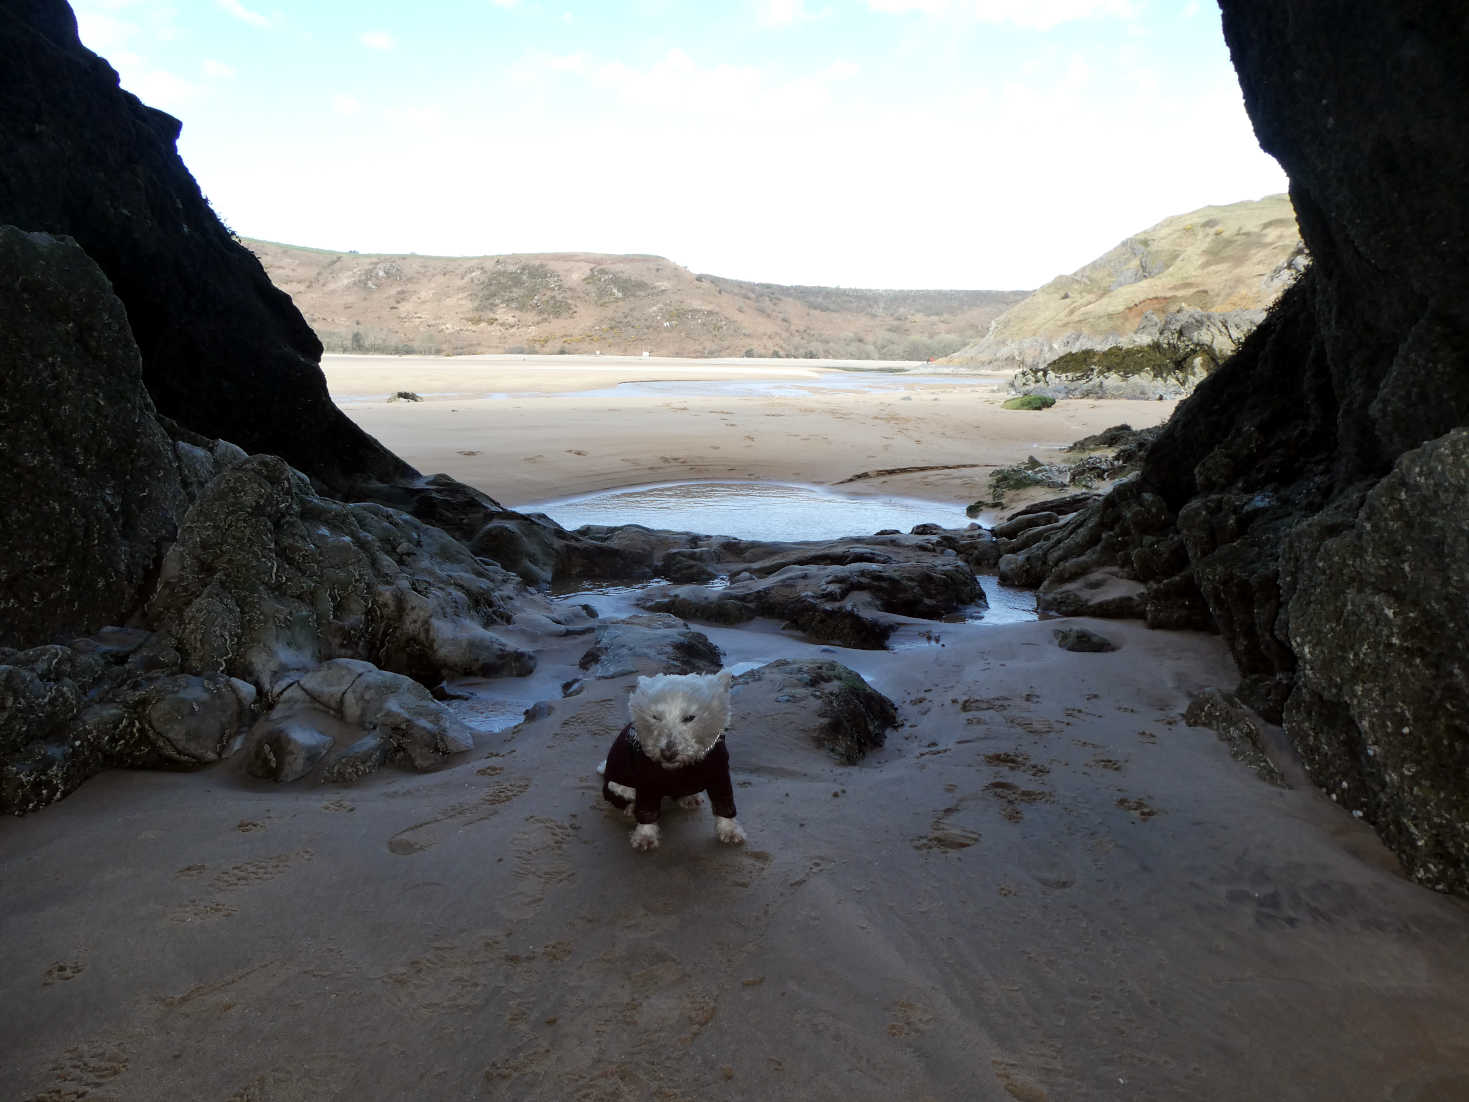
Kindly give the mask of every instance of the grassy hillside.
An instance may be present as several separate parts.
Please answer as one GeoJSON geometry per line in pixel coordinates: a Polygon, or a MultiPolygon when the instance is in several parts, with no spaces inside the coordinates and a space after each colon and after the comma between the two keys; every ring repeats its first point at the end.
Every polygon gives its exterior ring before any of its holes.
{"type": "Polygon", "coordinates": [[[1218,316],[1218,331],[1248,330],[1287,285],[1303,262],[1294,212],[1287,195],[1277,195],[1254,201],[1207,207],[1161,221],[1073,273],[1056,278],[1001,315],[986,335],[949,357],[947,362],[1010,367],[1033,367],[1067,351],[1126,343],[1141,329],[1155,331],[1158,320],[1181,311],[1218,316]]]}
{"type": "Polygon", "coordinates": [[[246,239],[275,284],[290,295],[329,350],[458,354],[504,352],[641,354],[693,356],[779,356],[868,359],[927,359],[954,351],[985,330],[1006,309],[1025,297],[1025,291],[901,291],[779,286],[698,275],[660,256],[568,253],[505,255],[467,258],[341,253],[246,239]]]}

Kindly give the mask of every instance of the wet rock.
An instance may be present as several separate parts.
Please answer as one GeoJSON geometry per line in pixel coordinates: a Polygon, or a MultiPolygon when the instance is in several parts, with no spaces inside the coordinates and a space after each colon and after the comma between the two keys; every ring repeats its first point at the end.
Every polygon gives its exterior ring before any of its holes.
{"type": "MultiPolygon", "coordinates": [[[[272,732],[290,732],[293,740],[303,729],[315,732],[334,744],[335,736],[327,732],[345,729],[381,735],[394,754],[400,754],[418,771],[441,766],[451,756],[473,748],[473,733],[416,681],[358,660],[337,659],[305,672],[280,674],[271,690],[271,709],[251,733],[252,762],[258,753],[254,744],[270,735],[272,741],[269,752],[276,774],[283,772],[284,750],[274,745],[280,740],[272,732]]],[[[363,772],[350,762],[339,771],[329,766],[326,773],[340,781],[363,772]]],[[[309,768],[333,747],[327,744],[309,768]]],[[[306,739],[314,754],[319,740],[306,739]]]]}
{"type": "Polygon", "coordinates": [[[322,783],[349,784],[354,783],[380,769],[390,758],[394,748],[392,742],[382,733],[375,732],[365,735],[350,745],[324,767],[321,777],[322,783]]]}
{"type": "Polygon", "coordinates": [[[1235,696],[1216,689],[1209,689],[1192,696],[1183,720],[1191,727],[1203,727],[1211,730],[1228,745],[1231,757],[1253,770],[1262,780],[1279,787],[1290,787],[1265,751],[1259,721],[1235,696]]]}
{"type": "Polygon", "coordinates": [[[1102,568],[1056,584],[1049,578],[1037,593],[1037,610],[1063,616],[1087,616],[1105,618],[1142,618],[1146,587],[1111,568],[1102,568]]]}
{"type": "Polygon", "coordinates": [[[779,659],[734,678],[734,718],[730,732],[732,753],[738,761],[770,760],[773,755],[752,748],[775,732],[779,738],[813,743],[844,764],[854,764],[885,743],[886,732],[897,724],[897,712],[893,702],[869,686],[859,674],[835,661],[779,659]],[[761,730],[747,728],[741,720],[742,714],[759,715],[761,730]]]}
{"type": "Polygon", "coordinates": [[[305,776],[323,759],[335,743],[332,737],[312,728],[298,716],[284,719],[266,718],[251,735],[252,744],[246,767],[252,776],[284,783],[295,781],[305,776]]]}
{"type": "Polygon", "coordinates": [[[579,665],[592,679],[603,679],[636,673],[644,675],[662,674],[715,673],[722,667],[722,652],[702,633],[692,630],[676,616],[654,613],[599,623],[596,629],[595,643],[581,658],[579,665]]]}
{"type": "Polygon", "coordinates": [[[660,587],[647,591],[638,598],[641,606],[687,619],[726,624],[739,623],[758,617],[777,618],[814,640],[863,649],[880,649],[901,621],[895,617],[911,617],[936,620],[963,607],[983,601],[983,594],[968,565],[952,560],[833,566],[789,565],[769,575],[715,589],[694,586],[660,587]]]}
{"type": "Polygon", "coordinates": [[[126,744],[115,752],[112,759],[119,764],[140,765],[202,765],[226,757],[232,741],[249,719],[256,694],[253,686],[219,674],[202,676],[179,674],[154,680],[135,696],[126,693],[121,700],[131,711],[133,721],[126,744]]]}
{"type": "Polygon", "coordinates": [[[1087,628],[1053,629],[1053,635],[1059,648],[1074,652],[1096,653],[1113,651],[1118,648],[1110,639],[1087,628]]]}
{"type": "Polygon", "coordinates": [[[1031,513],[1018,515],[1009,520],[995,525],[991,530],[991,535],[996,539],[1013,539],[1028,530],[1057,523],[1061,519],[1058,514],[1048,511],[1038,511],[1031,513]]]}
{"type": "Polygon", "coordinates": [[[716,551],[711,547],[698,548],[674,548],[665,552],[655,568],[656,574],[676,583],[704,583],[712,580],[718,576],[716,551]]]}
{"type": "Polygon", "coordinates": [[[347,505],[317,496],[304,477],[273,456],[254,456],[220,473],[202,492],[164,560],[156,591],[148,607],[149,624],[175,640],[189,670],[221,670],[266,688],[279,670],[297,668],[337,656],[361,657],[435,685],[447,674],[524,675],[534,668],[534,657],[504,641],[485,625],[508,624],[522,584],[510,574],[478,559],[451,537],[400,512],[372,504],[347,505]]]}
{"type": "Polygon", "coordinates": [[[16,646],[60,639],[123,620],[139,602],[187,504],[178,474],[172,443],[156,421],[125,310],[102,271],[73,241],[0,225],[0,361],[6,365],[0,392],[0,481],[5,487],[5,521],[0,531],[0,633],[0,645],[16,646]]]}

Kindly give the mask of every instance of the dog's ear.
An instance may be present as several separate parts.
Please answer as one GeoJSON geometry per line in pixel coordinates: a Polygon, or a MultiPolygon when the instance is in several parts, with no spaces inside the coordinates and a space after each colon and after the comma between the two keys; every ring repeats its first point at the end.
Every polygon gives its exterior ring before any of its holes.
{"type": "Polygon", "coordinates": [[[717,687],[724,692],[728,692],[730,688],[732,677],[731,671],[727,669],[720,670],[715,679],[717,687]]]}

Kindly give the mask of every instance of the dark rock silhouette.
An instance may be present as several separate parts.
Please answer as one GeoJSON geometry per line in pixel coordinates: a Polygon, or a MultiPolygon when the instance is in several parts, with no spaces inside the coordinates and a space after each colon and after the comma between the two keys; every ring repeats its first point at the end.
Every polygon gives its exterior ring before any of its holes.
{"type": "Polygon", "coordinates": [[[1413,0],[1367,6],[1221,0],[1224,28],[1258,137],[1292,177],[1291,195],[1313,263],[1232,359],[1198,387],[1151,446],[1140,476],[1000,566],[1016,580],[1041,586],[1041,601],[1100,575],[1129,577],[1144,585],[1142,604],[1150,625],[1216,627],[1227,640],[1243,674],[1240,698],[1285,728],[1317,784],[1377,828],[1416,879],[1441,890],[1469,892],[1469,688],[1462,634],[1469,583],[1464,518],[1469,509],[1469,214],[1464,189],[1469,165],[1469,18],[1460,7],[1413,0]]]}

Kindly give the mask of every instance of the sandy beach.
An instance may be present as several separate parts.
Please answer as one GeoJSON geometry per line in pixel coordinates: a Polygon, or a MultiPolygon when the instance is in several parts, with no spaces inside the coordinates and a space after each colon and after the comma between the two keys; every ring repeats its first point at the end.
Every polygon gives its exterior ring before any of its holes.
{"type": "MultiPolygon", "coordinates": [[[[1064,621],[1105,634],[1117,650],[1079,654],[1057,648],[1053,621],[997,623],[912,621],[881,652],[812,644],[771,622],[698,627],[738,669],[784,657],[837,659],[894,701],[900,720],[882,749],[850,767],[792,735],[790,716],[737,687],[729,741],[745,847],[719,846],[707,810],[666,812],[662,848],[642,855],[628,845],[628,824],[602,802],[595,767],[624,719],[630,675],[598,680],[563,698],[590,639],[509,625],[506,639],[538,651],[534,675],[459,684],[473,695],[450,706],[477,729],[475,748],[436,773],[384,770],[352,786],[255,781],[238,757],[196,772],[110,772],[43,812],[0,823],[5,932],[0,944],[0,998],[10,1010],[0,1043],[0,1097],[32,1099],[538,1099],[1288,1100],[1355,1099],[1431,1102],[1469,1098],[1469,907],[1407,881],[1373,834],[1309,784],[1275,728],[1265,734],[1290,787],[1269,785],[1181,715],[1197,691],[1233,688],[1239,676],[1218,637],[1097,619],[1064,621]]],[[[1000,389],[961,381],[891,385],[797,363],[514,364],[329,358],[326,371],[344,410],[423,472],[447,471],[510,504],[677,477],[787,479],[828,485],[888,467],[930,469],[861,479],[843,487],[966,503],[982,491],[987,470],[1119,422],[1154,424],[1172,404],[1067,402],[1044,414],[1002,411],[1000,389]],[[606,391],[620,383],[684,384],[690,393],[606,391]],[[396,389],[423,393],[423,403],[383,401],[396,389]]],[[[621,591],[583,595],[606,619],[635,611],[621,591]]]]}
{"type": "Polygon", "coordinates": [[[845,492],[892,494],[967,504],[983,495],[989,470],[1036,455],[1042,460],[1073,441],[1119,422],[1140,428],[1164,421],[1176,401],[1068,401],[1040,413],[1000,409],[1009,394],[995,376],[944,376],[927,365],[904,365],[901,375],[860,361],[837,367],[824,361],[772,360],[713,361],[606,357],[460,357],[451,359],[330,356],[322,362],[333,397],[354,420],[425,474],[443,472],[478,488],[510,507],[586,492],[681,479],[753,479],[837,485],[845,492]],[[402,390],[419,393],[423,402],[386,401],[402,390]],[[905,474],[873,475],[897,467],[905,474]]]}

